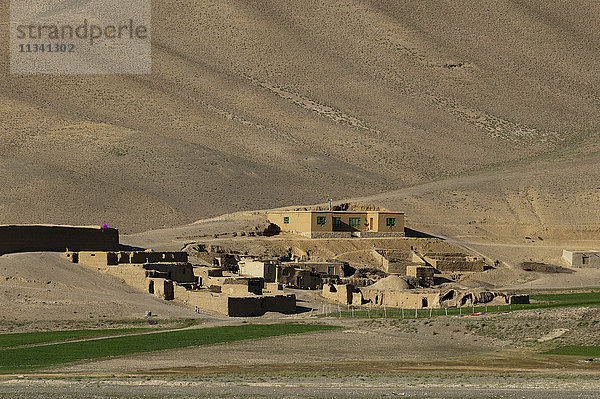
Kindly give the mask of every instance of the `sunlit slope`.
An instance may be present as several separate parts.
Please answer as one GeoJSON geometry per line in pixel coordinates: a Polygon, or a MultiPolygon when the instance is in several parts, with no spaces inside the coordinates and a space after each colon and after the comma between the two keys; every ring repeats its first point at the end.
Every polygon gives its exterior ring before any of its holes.
{"type": "Polygon", "coordinates": [[[600,243],[600,181],[597,174],[600,169],[600,145],[586,144],[566,151],[562,155],[550,154],[530,164],[515,165],[500,169],[493,169],[475,174],[451,178],[415,186],[362,199],[367,202],[377,203],[392,209],[399,208],[406,209],[410,221],[433,233],[461,237],[468,241],[495,240],[517,243],[527,243],[533,240],[539,244],[548,239],[567,242],[581,240],[587,242],[578,246],[596,248],[600,243]]]}
{"type": "MultiPolygon", "coordinates": [[[[322,201],[327,194],[342,198],[380,193],[522,159],[575,144],[596,135],[600,105],[598,3],[489,1],[479,2],[402,1],[243,1],[153,2],[153,74],[145,76],[0,76],[0,218],[4,222],[110,223],[128,231],[175,225],[232,211],[322,201]]],[[[3,0],[0,12],[6,23],[7,1],[3,0]]],[[[8,42],[8,30],[2,24],[2,40],[8,42]]],[[[7,71],[7,58],[2,56],[0,68],[7,71]]]]}

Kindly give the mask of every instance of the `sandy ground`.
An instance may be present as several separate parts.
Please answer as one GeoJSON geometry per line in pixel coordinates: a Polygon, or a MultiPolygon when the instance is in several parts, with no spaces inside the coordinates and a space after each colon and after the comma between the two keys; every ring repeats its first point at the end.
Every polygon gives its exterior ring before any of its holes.
{"type": "Polygon", "coordinates": [[[121,280],[81,265],[71,263],[52,253],[26,253],[0,256],[0,317],[3,329],[13,327],[18,329],[21,323],[32,327],[36,322],[47,326],[53,323],[58,326],[69,321],[84,321],[102,324],[105,320],[143,318],[149,310],[159,317],[167,318],[190,317],[200,317],[189,309],[171,302],[162,301],[154,297],[131,288],[121,280]]]}
{"type": "Polygon", "coordinates": [[[218,369],[243,372],[264,367],[272,371],[276,369],[294,371],[309,370],[322,364],[341,371],[349,371],[353,368],[365,370],[357,362],[365,361],[377,364],[386,363],[395,365],[454,358],[458,356],[467,356],[489,351],[494,348],[502,348],[503,344],[481,338],[481,345],[472,346],[472,337],[456,333],[450,341],[448,336],[433,335],[433,329],[430,330],[426,340],[413,333],[407,333],[398,328],[370,328],[365,326],[359,327],[356,321],[341,320],[329,320],[329,323],[348,325],[343,331],[336,332],[314,333],[216,345],[92,362],[52,370],[58,372],[91,374],[121,372],[131,373],[138,372],[150,372],[155,369],[163,371],[182,369],[181,371],[198,369],[200,373],[210,372],[218,369]],[[350,363],[344,368],[343,363],[350,363]]]}
{"type": "Polygon", "coordinates": [[[376,378],[370,381],[363,378],[346,378],[332,379],[272,378],[262,379],[232,378],[216,380],[179,379],[175,380],[153,379],[110,379],[60,380],[16,379],[0,382],[0,398],[60,398],[65,397],[86,399],[91,398],[140,398],[157,399],[166,397],[179,398],[341,398],[392,398],[396,397],[441,399],[450,398],[519,398],[548,399],[595,398],[599,395],[598,385],[588,379],[574,379],[570,382],[548,378],[528,377],[509,382],[503,376],[487,376],[479,377],[459,376],[461,382],[457,382],[456,376],[446,376],[442,377],[423,375],[418,377],[376,378]]]}

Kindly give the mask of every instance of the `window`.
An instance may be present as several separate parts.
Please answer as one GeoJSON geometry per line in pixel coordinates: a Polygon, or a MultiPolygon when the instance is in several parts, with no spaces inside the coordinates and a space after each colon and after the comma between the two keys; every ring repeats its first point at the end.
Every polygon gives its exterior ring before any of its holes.
{"type": "Polygon", "coordinates": [[[395,226],[396,224],[396,218],[386,218],[386,226],[391,227],[395,226]]]}
{"type": "Polygon", "coordinates": [[[352,227],[360,227],[360,223],[361,219],[359,218],[349,218],[349,225],[352,227]]]}
{"type": "Polygon", "coordinates": [[[284,217],[283,219],[283,223],[285,224],[289,224],[289,217],[284,217]]]}
{"type": "Polygon", "coordinates": [[[340,217],[333,217],[332,219],[332,223],[334,227],[340,227],[342,223],[340,217]]]}
{"type": "Polygon", "coordinates": [[[326,219],[328,219],[324,216],[317,216],[317,225],[325,225],[326,223],[326,219]]]}
{"type": "Polygon", "coordinates": [[[331,266],[329,266],[328,269],[328,274],[331,275],[335,275],[335,267],[331,266]]]}

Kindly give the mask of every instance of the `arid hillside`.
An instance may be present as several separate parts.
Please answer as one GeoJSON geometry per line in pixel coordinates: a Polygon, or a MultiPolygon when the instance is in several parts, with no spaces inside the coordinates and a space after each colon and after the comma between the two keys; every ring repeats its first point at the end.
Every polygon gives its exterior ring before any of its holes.
{"type": "MultiPolygon", "coordinates": [[[[461,212],[480,209],[471,219],[498,218],[525,209],[524,218],[540,216],[549,223],[588,224],[590,210],[598,222],[598,205],[598,125],[600,121],[600,58],[599,3],[595,1],[453,1],[411,0],[399,2],[367,0],[323,1],[274,0],[238,1],[181,1],[153,1],[152,41],[153,67],[152,75],[76,76],[9,76],[5,45],[0,60],[0,216],[1,223],[109,223],[127,233],[177,225],[236,211],[323,202],[328,194],[340,199],[387,193],[383,204],[410,210],[414,219],[453,210],[448,201],[461,212]],[[505,177],[505,167],[511,168],[512,177],[505,177]],[[578,208],[560,215],[572,205],[578,208]]],[[[0,0],[0,41],[8,42],[8,0],[0,0]]]]}

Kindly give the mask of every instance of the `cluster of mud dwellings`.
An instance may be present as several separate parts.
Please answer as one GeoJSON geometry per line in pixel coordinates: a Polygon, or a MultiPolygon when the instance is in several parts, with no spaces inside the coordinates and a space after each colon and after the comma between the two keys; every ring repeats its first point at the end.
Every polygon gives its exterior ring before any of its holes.
{"type": "Polygon", "coordinates": [[[529,295],[494,292],[484,290],[460,292],[453,289],[445,291],[425,290],[404,290],[398,291],[373,289],[365,287],[359,289],[350,284],[331,284],[323,287],[322,294],[325,299],[346,305],[359,306],[365,306],[413,309],[457,307],[467,306],[490,305],[525,304],[529,303],[529,295]]]}
{"type": "Polygon", "coordinates": [[[276,283],[295,288],[313,290],[321,289],[324,284],[340,283],[342,278],[352,276],[355,271],[348,263],[336,260],[322,261],[281,261],[277,259],[260,259],[246,258],[242,257],[238,262],[239,274],[242,275],[262,278],[266,283],[276,283]]]}
{"type": "Polygon", "coordinates": [[[431,308],[472,306],[480,304],[499,305],[522,303],[529,303],[529,297],[525,295],[516,295],[486,291],[474,291],[460,292],[456,290],[441,291],[430,288],[436,284],[434,275],[450,275],[484,271],[485,263],[482,259],[457,252],[437,252],[417,251],[413,249],[409,251],[392,249],[373,249],[372,254],[381,270],[391,275],[411,277],[415,284],[425,289],[380,289],[375,286],[357,287],[352,284],[326,284],[322,290],[322,297],[340,303],[357,306],[365,305],[372,306],[406,308],[431,308]]]}
{"type": "Polygon", "coordinates": [[[184,252],[156,252],[148,251],[126,252],[82,252],[67,252],[63,255],[72,262],[96,268],[122,278],[129,285],[165,300],[175,300],[195,309],[223,314],[229,316],[256,316],[269,312],[294,313],[296,309],[296,295],[284,295],[282,288],[279,284],[265,284],[262,278],[241,278],[232,274],[228,276],[220,269],[194,266],[188,262],[188,254],[184,252]]]}
{"type": "Polygon", "coordinates": [[[372,255],[376,260],[380,269],[389,274],[404,275],[418,279],[420,285],[428,287],[435,284],[434,274],[442,274],[472,272],[480,272],[484,270],[485,266],[483,259],[456,252],[418,252],[414,250],[408,251],[389,249],[372,249],[372,255]]]}

